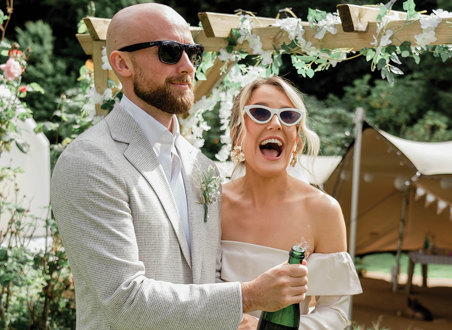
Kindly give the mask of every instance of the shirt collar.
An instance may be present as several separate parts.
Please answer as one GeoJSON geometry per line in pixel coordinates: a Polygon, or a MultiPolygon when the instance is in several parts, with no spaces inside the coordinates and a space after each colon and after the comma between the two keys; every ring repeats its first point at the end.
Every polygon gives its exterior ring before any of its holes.
{"type": "Polygon", "coordinates": [[[134,119],[142,130],[146,137],[153,146],[158,143],[163,144],[169,144],[173,147],[176,140],[180,134],[179,124],[176,115],[173,115],[172,127],[170,131],[163,125],[153,117],[147,113],[130,100],[123,94],[120,104],[134,119]]]}

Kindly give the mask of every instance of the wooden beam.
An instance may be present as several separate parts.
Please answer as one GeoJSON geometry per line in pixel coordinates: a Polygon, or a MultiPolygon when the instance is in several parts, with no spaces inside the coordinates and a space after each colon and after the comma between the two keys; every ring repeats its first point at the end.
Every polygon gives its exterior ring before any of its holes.
{"type": "MultiPolygon", "coordinates": [[[[316,30],[309,28],[305,28],[304,37],[306,41],[311,42],[314,47],[324,49],[344,48],[357,51],[369,47],[376,47],[370,44],[374,41],[373,36],[376,35],[377,26],[377,22],[369,22],[367,32],[343,32],[341,24],[336,24],[337,33],[333,35],[329,33],[325,34],[324,38],[320,40],[315,38],[316,30]]],[[[422,33],[422,31],[419,20],[404,21],[391,21],[386,26],[386,30],[391,29],[394,33],[392,40],[393,45],[399,45],[405,41],[409,41],[412,45],[416,45],[415,35],[422,33]]],[[[257,28],[253,30],[253,33],[260,36],[263,44],[262,48],[265,50],[272,50],[274,45],[280,47],[283,42],[287,44],[291,42],[285,31],[281,31],[278,27],[269,27],[267,28],[257,28]]],[[[429,44],[431,45],[446,44],[452,44],[452,30],[445,19],[435,28],[435,33],[437,40],[429,44]]],[[[246,51],[251,51],[246,42],[243,48],[246,51]]]]}
{"type": "Polygon", "coordinates": [[[86,55],[92,55],[93,53],[93,40],[89,34],[76,34],[76,38],[77,38],[80,44],[86,55]]]}
{"type": "MultiPolygon", "coordinates": [[[[372,47],[376,47],[370,43],[374,42],[373,36],[376,35],[377,25],[375,21],[379,10],[369,7],[347,5],[352,11],[353,15],[359,18],[358,23],[362,25],[366,23],[366,28],[364,32],[345,32],[341,24],[336,24],[337,33],[333,35],[327,32],[321,40],[315,38],[316,30],[310,27],[308,22],[302,22],[305,31],[304,36],[305,40],[312,43],[313,47],[330,49],[339,48],[345,48],[357,51],[363,48],[372,47]]],[[[231,28],[238,28],[241,19],[235,15],[208,13],[201,13],[200,19],[204,20],[203,25],[210,28],[197,30],[193,35],[196,42],[204,46],[206,51],[217,51],[228,46],[227,38],[229,37],[231,28]],[[216,28],[215,24],[223,25],[222,29],[216,28]],[[208,37],[213,33],[216,37],[208,37]]],[[[393,45],[399,45],[404,41],[409,41],[412,45],[416,45],[414,35],[422,33],[419,20],[405,20],[406,13],[402,12],[396,12],[402,19],[389,22],[385,28],[394,31],[393,45]]],[[[284,43],[288,44],[292,41],[287,38],[287,33],[283,31],[277,26],[271,26],[265,25],[276,19],[270,19],[261,24],[265,27],[255,27],[251,32],[261,37],[264,50],[272,50],[274,45],[279,47],[284,43]]],[[[435,30],[437,40],[430,45],[441,44],[452,44],[452,30],[444,19],[435,30]]],[[[252,51],[249,47],[247,41],[242,45],[236,46],[250,53],[252,51]]]]}
{"type": "MultiPolygon", "coordinates": [[[[343,30],[345,32],[364,32],[367,30],[369,22],[375,22],[379,14],[380,9],[376,6],[362,6],[343,4],[338,4],[337,7],[342,24],[343,30]]],[[[391,15],[394,19],[401,20],[406,20],[407,14],[406,12],[396,11],[391,11],[386,15],[391,15]]]]}
{"type": "Polygon", "coordinates": [[[234,64],[234,63],[230,62],[227,64],[226,72],[222,72],[222,68],[226,64],[217,58],[216,58],[213,66],[208,69],[206,73],[206,80],[198,80],[196,83],[194,92],[195,94],[195,102],[202,98],[202,96],[207,96],[211,93],[212,89],[220,84],[224,77],[234,64]]]}
{"type": "MultiPolygon", "coordinates": [[[[223,14],[208,12],[201,12],[197,14],[202,25],[206,35],[206,37],[211,38],[215,37],[218,38],[227,38],[230,33],[232,28],[238,28],[240,21],[241,17],[239,15],[223,14]]],[[[258,17],[250,17],[251,22],[253,23],[253,27],[265,27],[273,25],[276,23],[276,19],[272,18],[258,17]]]]}
{"type": "Polygon", "coordinates": [[[110,23],[111,19],[102,18],[90,17],[84,17],[83,20],[93,40],[106,40],[106,36],[109,23],[110,23]]]}
{"type": "Polygon", "coordinates": [[[214,37],[210,38],[206,36],[206,31],[200,29],[197,33],[193,33],[193,30],[192,33],[195,42],[200,44],[204,46],[205,51],[218,51],[223,48],[225,48],[228,46],[228,42],[227,37],[214,37]]]}

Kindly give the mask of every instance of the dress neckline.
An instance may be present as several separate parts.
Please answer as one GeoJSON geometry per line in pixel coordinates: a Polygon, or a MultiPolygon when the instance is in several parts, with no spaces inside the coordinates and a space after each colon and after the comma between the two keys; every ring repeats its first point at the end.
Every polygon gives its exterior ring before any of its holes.
{"type": "Polygon", "coordinates": [[[286,254],[290,252],[285,250],[284,250],[267,246],[251,243],[239,241],[227,240],[221,240],[222,243],[241,245],[255,247],[257,247],[270,250],[273,251],[275,251],[286,254]]]}

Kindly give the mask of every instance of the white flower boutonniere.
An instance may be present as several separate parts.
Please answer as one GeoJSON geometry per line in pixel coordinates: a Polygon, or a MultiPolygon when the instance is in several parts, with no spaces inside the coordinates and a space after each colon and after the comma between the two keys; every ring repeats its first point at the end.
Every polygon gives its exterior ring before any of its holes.
{"type": "Polygon", "coordinates": [[[200,203],[204,205],[204,222],[207,222],[208,212],[208,205],[216,202],[220,194],[220,187],[221,181],[220,177],[216,175],[215,167],[209,166],[200,176],[201,185],[200,190],[201,188],[201,201],[200,203]]]}

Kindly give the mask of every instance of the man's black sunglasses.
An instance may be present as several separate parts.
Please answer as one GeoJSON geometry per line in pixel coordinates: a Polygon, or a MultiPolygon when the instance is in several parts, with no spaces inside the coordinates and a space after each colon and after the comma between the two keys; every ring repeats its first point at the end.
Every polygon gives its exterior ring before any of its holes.
{"type": "Polygon", "coordinates": [[[156,41],[133,44],[119,49],[119,51],[132,52],[150,47],[157,46],[159,59],[162,63],[169,64],[174,64],[178,63],[184,51],[185,51],[193,65],[196,67],[198,67],[202,61],[202,57],[204,49],[204,47],[198,44],[183,44],[175,41],[167,40],[161,41],[156,41]]]}

